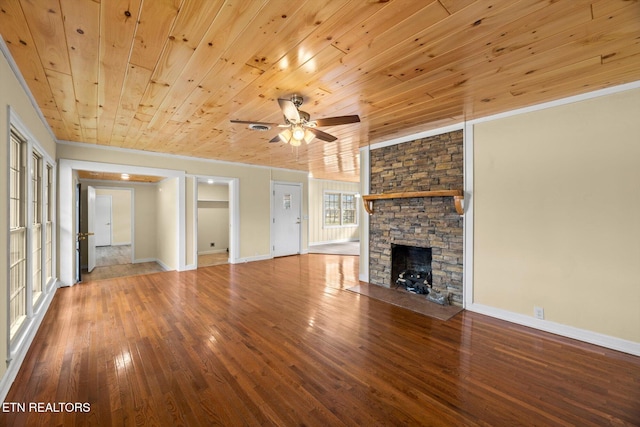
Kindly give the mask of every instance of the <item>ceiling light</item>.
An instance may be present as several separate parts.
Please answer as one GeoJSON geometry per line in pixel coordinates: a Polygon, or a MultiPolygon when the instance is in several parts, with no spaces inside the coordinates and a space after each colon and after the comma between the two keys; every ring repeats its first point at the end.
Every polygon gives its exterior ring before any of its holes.
{"type": "Polygon", "coordinates": [[[292,133],[290,129],[288,128],[284,130],[279,134],[279,138],[280,138],[282,142],[287,143],[292,139],[292,133]]]}
{"type": "Polygon", "coordinates": [[[304,133],[304,139],[307,144],[308,144],[315,138],[315,134],[311,131],[308,129],[306,129],[304,133]]]}
{"type": "Polygon", "coordinates": [[[295,141],[299,142],[303,140],[305,136],[305,131],[301,126],[297,125],[293,127],[292,132],[292,136],[295,141]]]}

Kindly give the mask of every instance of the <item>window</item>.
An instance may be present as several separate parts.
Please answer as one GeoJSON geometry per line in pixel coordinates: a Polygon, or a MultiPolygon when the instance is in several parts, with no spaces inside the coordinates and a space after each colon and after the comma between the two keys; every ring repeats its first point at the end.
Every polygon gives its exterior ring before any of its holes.
{"type": "Polygon", "coordinates": [[[26,167],[25,163],[26,141],[12,129],[10,136],[10,232],[10,278],[9,313],[10,335],[12,339],[26,318],[27,296],[27,240],[25,203],[26,199],[25,172],[26,167]]]}
{"type": "Polygon", "coordinates": [[[42,211],[42,158],[38,153],[34,151],[31,157],[31,196],[32,201],[31,206],[32,207],[31,214],[32,223],[31,238],[31,255],[32,291],[32,304],[35,304],[42,293],[42,283],[43,279],[42,274],[42,240],[43,236],[42,211]]]}
{"type": "Polygon", "coordinates": [[[340,193],[325,193],[324,200],[324,224],[327,226],[340,226],[340,193]]]}
{"type": "Polygon", "coordinates": [[[356,205],[355,200],[356,198],[354,194],[342,194],[342,225],[357,225],[356,205]]]}
{"type": "Polygon", "coordinates": [[[8,320],[5,324],[9,333],[8,351],[11,359],[25,342],[24,338],[35,325],[34,319],[43,313],[46,293],[52,290],[55,279],[55,184],[55,165],[53,159],[49,158],[16,115],[9,109],[10,126],[9,139],[9,155],[7,160],[9,188],[8,200],[9,224],[8,288],[9,292],[7,300],[8,320]]]}
{"type": "Polygon", "coordinates": [[[52,199],[53,197],[53,166],[47,163],[45,176],[46,182],[44,188],[45,195],[44,193],[43,201],[45,204],[43,212],[44,213],[45,235],[45,278],[47,284],[53,277],[53,208],[54,204],[52,199]]]}
{"type": "Polygon", "coordinates": [[[357,198],[355,193],[325,192],[324,195],[324,227],[338,227],[357,226],[357,198]]]}

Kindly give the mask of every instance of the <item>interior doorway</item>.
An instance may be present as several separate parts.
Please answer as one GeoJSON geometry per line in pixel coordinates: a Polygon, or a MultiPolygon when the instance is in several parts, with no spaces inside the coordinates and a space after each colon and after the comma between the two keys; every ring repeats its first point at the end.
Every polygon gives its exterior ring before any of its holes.
{"type": "Polygon", "coordinates": [[[94,259],[84,266],[82,277],[83,282],[155,272],[164,270],[155,262],[136,263],[134,235],[135,237],[134,221],[135,217],[134,200],[134,188],[102,186],[93,184],[95,186],[87,186],[87,193],[84,199],[87,206],[85,223],[91,228],[86,231],[93,234],[94,241],[87,240],[87,259],[94,259]]]}
{"type": "Polygon", "coordinates": [[[199,179],[196,191],[197,201],[197,228],[196,232],[197,262],[198,267],[203,267],[230,263],[229,259],[231,243],[230,191],[230,184],[226,181],[209,178],[207,179],[199,179]]]}

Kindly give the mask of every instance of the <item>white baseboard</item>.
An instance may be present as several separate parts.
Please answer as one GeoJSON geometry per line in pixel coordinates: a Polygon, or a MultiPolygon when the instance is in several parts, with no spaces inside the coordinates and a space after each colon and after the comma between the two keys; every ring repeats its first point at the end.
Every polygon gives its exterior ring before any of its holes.
{"type": "Polygon", "coordinates": [[[344,243],[355,242],[359,242],[359,239],[336,239],[338,240],[333,240],[317,242],[309,243],[309,247],[328,244],[344,243]]]}
{"type": "Polygon", "coordinates": [[[4,401],[17,375],[27,353],[39,328],[46,313],[57,290],[58,286],[54,286],[51,291],[45,295],[45,299],[39,307],[37,314],[31,318],[29,324],[24,332],[17,350],[7,362],[7,370],[0,380],[0,403],[4,401]]]}
{"type": "Polygon", "coordinates": [[[640,343],[630,341],[570,326],[535,318],[480,304],[470,304],[464,309],[474,312],[536,329],[600,346],[638,356],[640,356],[640,343]]]}
{"type": "Polygon", "coordinates": [[[154,261],[161,266],[164,271],[169,271],[174,270],[160,260],[159,259],[155,259],[154,261]]]}
{"type": "Polygon", "coordinates": [[[273,256],[269,255],[256,255],[256,256],[240,258],[236,259],[235,262],[230,262],[234,264],[235,264],[251,262],[258,261],[273,259],[273,256]]]}
{"type": "Polygon", "coordinates": [[[141,259],[135,259],[133,262],[133,264],[143,263],[150,262],[157,262],[159,261],[155,258],[143,258],[141,259]]]}

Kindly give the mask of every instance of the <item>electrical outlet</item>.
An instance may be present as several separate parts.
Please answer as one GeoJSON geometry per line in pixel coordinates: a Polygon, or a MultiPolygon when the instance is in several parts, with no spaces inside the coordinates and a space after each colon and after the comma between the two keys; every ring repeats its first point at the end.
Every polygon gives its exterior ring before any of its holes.
{"type": "Polygon", "coordinates": [[[534,306],[534,317],[537,319],[543,320],[544,318],[544,309],[545,308],[541,307],[534,306]]]}
{"type": "Polygon", "coordinates": [[[215,243],[213,242],[211,242],[210,245],[210,247],[215,247],[215,243]]]}

